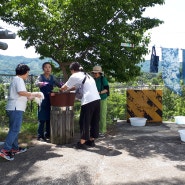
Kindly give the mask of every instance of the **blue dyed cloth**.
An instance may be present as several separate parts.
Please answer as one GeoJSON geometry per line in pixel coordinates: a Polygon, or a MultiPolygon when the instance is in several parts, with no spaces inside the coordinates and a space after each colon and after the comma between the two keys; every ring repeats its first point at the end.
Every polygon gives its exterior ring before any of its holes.
{"type": "Polygon", "coordinates": [[[183,49],[182,52],[182,71],[183,81],[184,86],[185,84],[185,49],[183,49]]]}
{"type": "Polygon", "coordinates": [[[180,64],[178,60],[179,56],[179,50],[176,48],[162,48],[162,68],[163,68],[162,72],[162,76],[165,86],[166,86],[170,89],[177,94],[181,95],[182,91],[181,92],[180,79],[180,73],[179,68],[180,70],[180,64]]]}

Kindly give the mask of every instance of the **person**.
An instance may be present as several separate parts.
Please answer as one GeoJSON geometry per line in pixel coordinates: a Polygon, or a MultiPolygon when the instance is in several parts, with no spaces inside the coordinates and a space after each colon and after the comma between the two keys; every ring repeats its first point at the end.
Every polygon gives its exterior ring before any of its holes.
{"type": "Polygon", "coordinates": [[[79,122],[80,128],[80,135],[81,133],[80,141],[76,144],[77,149],[87,149],[88,146],[93,147],[95,146],[95,139],[98,138],[99,134],[99,128],[100,108],[100,97],[98,92],[96,86],[94,79],[89,75],[82,71],[81,68],[80,64],[78,62],[74,62],[69,66],[72,75],[70,77],[66,83],[61,87],[61,91],[66,91],[72,89],[76,89],[81,85],[83,80],[85,79],[85,81],[83,87],[83,95],[81,101],[81,106],[79,122]]]}
{"type": "Polygon", "coordinates": [[[51,63],[50,62],[46,62],[42,64],[43,74],[39,75],[35,83],[36,86],[39,87],[40,91],[44,94],[44,98],[40,105],[39,107],[38,105],[38,123],[39,121],[38,129],[37,140],[41,141],[45,141],[50,138],[50,106],[51,108],[50,99],[50,94],[52,91],[55,85],[60,88],[61,87],[60,83],[56,78],[55,76],[51,75],[52,69],[51,63]],[[45,129],[45,133],[44,131],[45,129]]]}
{"type": "Polygon", "coordinates": [[[30,69],[27,65],[23,64],[20,64],[16,67],[15,72],[16,70],[16,75],[13,79],[10,85],[8,93],[8,99],[6,107],[6,111],[9,118],[9,131],[6,137],[4,145],[0,152],[0,156],[10,161],[14,159],[14,155],[20,153],[26,152],[27,150],[28,149],[24,148],[19,147],[18,141],[18,137],[22,123],[23,116],[23,112],[25,112],[27,101],[28,99],[32,99],[35,97],[41,98],[39,93],[35,93],[27,92],[26,87],[24,82],[28,77],[30,69]]]}
{"type": "Polygon", "coordinates": [[[102,70],[101,66],[94,66],[92,72],[93,75],[96,83],[97,88],[101,98],[100,105],[100,120],[99,127],[100,132],[99,136],[102,137],[104,137],[107,131],[106,117],[107,113],[107,99],[109,91],[109,86],[108,81],[104,75],[102,74],[104,74],[102,70]]]}

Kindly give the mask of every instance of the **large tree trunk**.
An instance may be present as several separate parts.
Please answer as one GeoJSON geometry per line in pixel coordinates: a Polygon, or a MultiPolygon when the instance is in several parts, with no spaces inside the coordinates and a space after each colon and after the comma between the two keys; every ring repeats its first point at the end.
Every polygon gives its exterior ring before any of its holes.
{"type": "Polygon", "coordinates": [[[65,83],[67,81],[69,77],[69,76],[66,69],[67,69],[68,66],[69,68],[69,63],[60,63],[60,67],[62,71],[63,75],[63,79],[65,83]]]}

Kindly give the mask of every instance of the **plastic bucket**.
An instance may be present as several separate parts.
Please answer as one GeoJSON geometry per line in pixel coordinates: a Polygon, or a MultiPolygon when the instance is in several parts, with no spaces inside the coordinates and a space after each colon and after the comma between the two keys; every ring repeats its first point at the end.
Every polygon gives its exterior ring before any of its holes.
{"type": "Polygon", "coordinates": [[[185,116],[174,116],[175,120],[175,123],[178,124],[185,124],[185,116]]]}
{"type": "Polygon", "coordinates": [[[181,141],[185,142],[185,130],[180,130],[178,131],[180,135],[181,141]]]}
{"type": "Polygon", "coordinates": [[[133,118],[129,118],[130,122],[132,126],[145,126],[146,125],[146,121],[147,119],[146,118],[136,117],[131,117],[133,118]]]}

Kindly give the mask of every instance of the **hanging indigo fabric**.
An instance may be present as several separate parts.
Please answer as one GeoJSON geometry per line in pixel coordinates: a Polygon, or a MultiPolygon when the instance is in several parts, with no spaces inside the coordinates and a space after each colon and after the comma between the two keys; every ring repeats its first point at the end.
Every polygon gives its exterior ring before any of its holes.
{"type": "Polygon", "coordinates": [[[178,61],[179,54],[178,49],[170,48],[162,48],[162,77],[164,82],[167,87],[176,93],[180,95],[181,95],[180,78],[180,73],[179,69],[180,67],[180,63],[178,61]]]}
{"type": "Polygon", "coordinates": [[[155,46],[152,47],[152,52],[150,62],[150,72],[153,73],[158,73],[159,58],[159,56],[156,56],[156,53],[155,46]]]}
{"type": "Polygon", "coordinates": [[[185,49],[183,49],[182,52],[182,74],[183,80],[183,84],[185,84],[185,49]]]}

